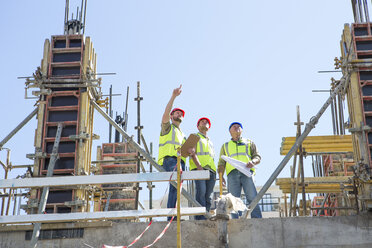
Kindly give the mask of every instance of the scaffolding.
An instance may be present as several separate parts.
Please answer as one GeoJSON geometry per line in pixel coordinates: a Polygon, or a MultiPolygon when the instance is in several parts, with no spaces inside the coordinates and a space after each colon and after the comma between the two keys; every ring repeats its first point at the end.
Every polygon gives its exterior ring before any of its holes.
{"type": "Polygon", "coordinates": [[[305,182],[299,182],[299,177],[295,178],[292,171],[292,178],[280,178],[275,181],[285,193],[291,193],[290,206],[290,214],[295,216],[298,209],[296,197],[298,192],[316,193],[311,206],[312,214],[318,216],[327,216],[348,215],[370,210],[372,206],[372,199],[371,194],[372,190],[371,169],[372,161],[371,157],[372,139],[372,34],[367,1],[352,1],[355,24],[345,24],[340,43],[341,51],[341,57],[335,59],[335,69],[341,69],[343,76],[341,80],[331,79],[330,97],[322,108],[331,106],[333,136],[324,136],[308,137],[298,142],[299,138],[289,137],[283,138],[281,150],[281,155],[287,155],[292,151],[294,155],[294,170],[296,162],[296,155],[300,156],[304,153],[312,158],[313,178],[305,178],[305,182]],[[344,121],[343,105],[346,98],[347,100],[349,118],[347,122],[344,121]],[[300,146],[295,147],[296,142],[302,144],[302,150],[300,146]],[[345,130],[349,131],[352,135],[345,135],[345,130]],[[289,149],[291,147],[297,150],[289,149]]]}
{"type": "MultiPolygon", "coordinates": [[[[0,188],[2,188],[1,221],[2,229],[10,229],[19,224],[33,223],[31,245],[35,248],[42,228],[67,228],[72,226],[68,222],[76,222],[73,226],[77,227],[88,221],[93,225],[107,225],[101,220],[125,220],[136,221],[140,218],[162,217],[178,215],[198,215],[205,214],[205,209],[185,190],[180,191],[193,207],[173,209],[152,209],[152,182],[161,182],[170,181],[175,188],[181,181],[180,174],[176,184],[177,175],[166,171],[155,162],[152,156],[152,142],[149,149],[142,133],[143,126],[140,121],[140,103],[143,99],[140,94],[140,82],[137,82],[137,127],[137,142],[127,132],[128,117],[127,113],[129,86],[127,90],[126,110],[122,117],[113,119],[112,108],[112,87],[110,87],[110,97],[102,100],[101,81],[96,70],[97,57],[90,38],[84,36],[86,3],[82,3],[81,12],[76,15],[76,19],[69,20],[69,4],[66,0],[64,35],[55,35],[45,40],[43,60],[31,77],[26,77],[26,99],[37,99],[34,110],[0,142],[0,150],[7,150],[7,158],[5,163],[0,161],[5,173],[4,180],[0,180],[0,188]],[[3,146],[36,115],[37,125],[35,132],[35,152],[26,156],[33,160],[33,164],[13,166],[10,161],[10,149],[3,146]],[[104,143],[98,147],[96,162],[91,159],[93,140],[100,138],[92,132],[95,110],[109,123],[109,143],[104,143]],[[150,193],[150,209],[146,209],[139,201],[139,183],[146,183],[150,193]],[[27,173],[14,179],[8,179],[8,172],[16,168],[28,168],[27,173]],[[115,128],[115,142],[111,143],[111,128],[115,128]],[[150,163],[150,173],[146,172],[143,162],[150,163]],[[21,205],[21,197],[27,198],[27,204],[21,205]],[[28,215],[20,215],[20,208],[24,209],[28,215]],[[153,173],[153,167],[157,169],[159,173],[153,173]],[[13,203],[13,214],[9,212],[13,203]],[[28,96],[32,89],[33,97],[28,96]],[[105,112],[101,107],[107,107],[105,112]]],[[[195,172],[183,172],[182,180],[202,180],[209,178],[209,171],[195,172]]]]}

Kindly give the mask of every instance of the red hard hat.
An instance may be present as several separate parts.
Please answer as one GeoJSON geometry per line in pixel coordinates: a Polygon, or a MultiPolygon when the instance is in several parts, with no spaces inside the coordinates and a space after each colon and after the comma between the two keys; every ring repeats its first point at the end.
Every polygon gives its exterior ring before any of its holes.
{"type": "Polygon", "coordinates": [[[211,120],[210,122],[209,118],[205,117],[201,117],[197,122],[197,128],[198,126],[200,121],[204,119],[208,121],[209,125],[209,129],[211,126],[211,120]]]}
{"type": "Polygon", "coordinates": [[[171,114],[176,111],[181,111],[183,114],[183,118],[185,115],[185,111],[179,108],[175,108],[171,111],[170,115],[171,114]]]}

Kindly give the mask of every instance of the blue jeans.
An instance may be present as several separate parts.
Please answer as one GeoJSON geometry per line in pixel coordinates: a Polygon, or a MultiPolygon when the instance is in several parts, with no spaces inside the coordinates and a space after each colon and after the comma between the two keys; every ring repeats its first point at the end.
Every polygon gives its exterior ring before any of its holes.
{"type": "MultiPolygon", "coordinates": [[[[204,207],[206,207],[206,211],[209,212],[211,205],[211,196],[216,180],[216,174],[211,171],[210,172],[210,179],[208,180],[195,180],[196,196],[196,200],[204,207]]],[[[197,220],[204,220],[207,218],[203,215],[198,215],[194,217],[197,220]]]]}
{"type": "MultiPolygon", "coordinates": [[[[236,169],[234,169],[227,175],[228,191],[230,193],[234,196],[240,198],[242,189],[243,188],[244,193],[246,197],[246,202],[247,206],[250,204],[257,194],[257,193],[252,177],[248,177],[236,169]]],[[[258,204],[251,213],[251,218],[262,218],[262,214],[258,204]]],[[[236,219],[238,218],[238,214],[231,214],[232,219],[236,219]]]]}
{"type": "MultiPolygon", "coordinates": [[[[177,158],[175,157],[165,157],[163,161],[163,167],[166,171],[171,172],[173,172],[173,170],[177,171],[177,158]]],[[[168,200],[167,204],[167,208],[175,208],[177,200],[177,188],[170,184],[169,189],[168,200]]],[[[185,164],[183,160],[181,160],[181,165],[183,172],[185,169],[185,164]]],[[[168,217],[168,220],[172,219],[170,218],[172,217],[168,217]]],[[[176,220],[176,217],[173,219],[176,220]]]]}

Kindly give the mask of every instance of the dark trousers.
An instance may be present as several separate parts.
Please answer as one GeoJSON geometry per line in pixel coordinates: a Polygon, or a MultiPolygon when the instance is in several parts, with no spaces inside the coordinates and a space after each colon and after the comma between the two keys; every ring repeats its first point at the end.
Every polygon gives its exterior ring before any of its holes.
{"type": "MultiPolygon", "coordinates": [[[[163,167],[167,172],[177,171],[177,157],[165,157],[163,161],[163,167]]],[[[169,187],[169,192],[168,197],[167,208],[175,208],[177,200],[177,188],[170,184],[169,187]]],[[[183,172],[185,169],[185,165],[183,160],[181,160],[181,165],[183,172]]],[[[172,217],[168,217],[168,220],[172,219],[170,218],[172,217]]],[[[176,219],[176,218],[177,217],[173,218],[176,219]]]]}
{"type": "MultiPolygon", "coordinates": [[[[195,180],[196,198],[197,201],[204,207],[206,207],[206,211],[209,212],[211,205],[211,196],[216,180],[216,175],[214,172],[210,171],[210,179],[206,180],[195,180]]],[[[204,220],[207,218],[203,215],[198,215],[194,217],[197,220],[204,220]]]]}

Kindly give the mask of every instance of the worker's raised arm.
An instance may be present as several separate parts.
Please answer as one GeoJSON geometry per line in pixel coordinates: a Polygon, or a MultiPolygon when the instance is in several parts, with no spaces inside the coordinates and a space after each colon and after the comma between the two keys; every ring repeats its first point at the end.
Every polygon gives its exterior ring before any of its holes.
{"type": "Polygon", "coordinates": [[[180,95],[182,91],[182,84],[177,88],[173,90],[172,95],[167,105],[166,106],[164,113],[162,117],[162,123],[166,123],[170,121],[170,114],[173,104],[174,101],[176,97],[180,95]]]}

